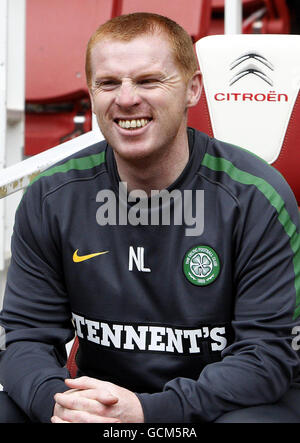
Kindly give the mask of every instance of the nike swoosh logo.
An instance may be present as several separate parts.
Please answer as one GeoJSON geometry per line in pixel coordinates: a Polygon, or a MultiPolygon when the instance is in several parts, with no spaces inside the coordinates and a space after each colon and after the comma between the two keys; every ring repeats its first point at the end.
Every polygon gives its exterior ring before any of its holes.
{"type": "Polygon", "coordinates": [[[73,262],[77,263],[80,262],[88,260],[99,255],[102,255],[107,253],[110,251],[106,251],[95,253],[90,254],[81,256],[78,255],[78,249],[74,252],[73,257],[73,262]]]}

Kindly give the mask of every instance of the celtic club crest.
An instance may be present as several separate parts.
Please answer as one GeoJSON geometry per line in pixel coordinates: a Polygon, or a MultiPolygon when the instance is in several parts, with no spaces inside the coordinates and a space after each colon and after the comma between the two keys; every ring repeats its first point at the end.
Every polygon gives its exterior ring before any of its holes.
{"type": "Polygon", "coordinates": [[[211,247],[207,246],[196,246],[189,250],[185,255],[183,262],[183,271],[187,279],[193,284],[199,286],[203,286],[207,285],[211,283],[218,277],[220,270],[220,263],[219,258],[217,254],[211,247]]]}

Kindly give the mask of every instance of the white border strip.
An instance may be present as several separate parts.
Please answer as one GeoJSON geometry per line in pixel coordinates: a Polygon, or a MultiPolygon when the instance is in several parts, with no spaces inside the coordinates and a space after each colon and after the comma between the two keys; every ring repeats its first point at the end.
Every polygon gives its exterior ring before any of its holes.
{"type": "Polygon", "coordinates": [[[25,188],[29,185],[33,178],[52,165],[77,152],[93,144],[103,140],[104,138],[100,131],[101,130],[93,130],[55,147],[49,149],[25,160],[0,171],[0,199],[4,198],[7,196],[25,188]]]}
{"type": "Polygon", "coordinates": [[[225,34],[242,34],[242,0],[225,0],[224,15],[224,24],[225,34]]]}

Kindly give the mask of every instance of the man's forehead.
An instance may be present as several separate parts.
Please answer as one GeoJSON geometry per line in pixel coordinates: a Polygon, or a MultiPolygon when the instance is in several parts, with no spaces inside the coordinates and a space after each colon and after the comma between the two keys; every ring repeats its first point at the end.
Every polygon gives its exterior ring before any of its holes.
{"type": "Polygon", "coordinates": [[[173,55],[171,45],[165,36],[156,34],[152,35],[144,34],[128,41],[117,39],[118,38],[108,37],[104,38],[97,42],[92,49],[91,54],[91,62],[97,65],[100,62],[113,63],[119,60],[119,64],[123,60],[130,58],[134,62],[138,63],[149,62],[150,58],[153,64],[162,62],[165,63],[169,59],[173,59],[173,55]]]}
{"type": "Polygon", "coordinates": [[[168,45],[171,51],[170,41],[167,34],[164,32],[154,31],[156,32],[150,33],[146,32],[141,34],[137,34],[136,36],[128,37],[124,36],[124,38],[110,34],[99,37],[98,41],[95,41],[95,46],[102,43],[107,44],[111,44],[118,43],[126,45],[126,44],[130,45],[133,42],[137,42],[139,41],[152,44],[151,42],[159,40],[164,42],[168,45]]]}

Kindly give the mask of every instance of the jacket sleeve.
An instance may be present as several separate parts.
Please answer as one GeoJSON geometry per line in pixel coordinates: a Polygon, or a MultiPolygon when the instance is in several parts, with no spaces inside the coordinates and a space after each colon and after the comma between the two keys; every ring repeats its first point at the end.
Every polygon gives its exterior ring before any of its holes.
{"type": "Polygon", "coordinates": [[[66,355],[65,344],[73,338],[73,329],[69,305],[64,282],[61,260],[58,253],[57,240],[52,240],[53,236],[49,228],[49,221],[45,216],[39,181],[37,181],[25,193],[17,211],[11,245],[12,257],[8,273],[2,311],[0,315],[0,324],[5,332],[5,349],[0,352],[0,382],[9,395],[33,421],[49,422],[52,415],[54,404],[53,395],[57,392],[64,392],[67,388],[63,380],[70,375],[64,366],[66,362],[66,355]]]}
{"type": "Polygon", "coordinates": [[[234,341],[222,353],[220,361],[207,365],[196,380],[179,377],[168,382],[162,392],[151,394],[145,393],[137,394],[143,407],[146,422],[212,422],[224,413],[240,408],[275,402],[285,393],[299,370],[299,356],[292,346],[292,331],[295,325],[299,325],[300,261],[299,214],[296,202],[288,187],[284,186],[286,197],[286,205],[278,204],[276,209],[270,205],[267,199],[262,199],[259,193],[241,207],[240,216],[236,226],[235,281],[234,308],[232,324],[234,335],[234,341]],[[259,206],[262,212],[256,211],[259,206]]]}

